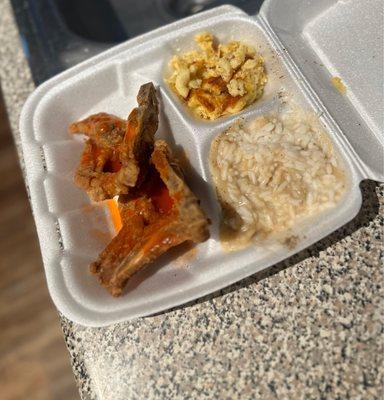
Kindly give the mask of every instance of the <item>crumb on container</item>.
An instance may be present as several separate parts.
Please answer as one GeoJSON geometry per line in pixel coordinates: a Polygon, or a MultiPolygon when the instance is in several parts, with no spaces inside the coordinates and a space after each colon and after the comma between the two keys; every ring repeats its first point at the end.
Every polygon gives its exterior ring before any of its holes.
{"type": "Polygon", "coordinates": [[[334,86],[339,93],[343,95],[346,94],[347,89],[345,85],[340,77],[335,76],[331,78],[332,85],[334,86]]]}
{"type": "Polygon", "coordinates": [[[213,120],[222,116],[238,112],[254,102],[262,96],[267,77],[263,58],[256,52],[254,48],[238,41],[233,41],[223,44],[216,45],[213,34],[205,32],[195,36],[195,42],[199,45],[199,50],[195,50],[174,56],[170,61],[171,75],[166,81],[174,91],[199,118],[213,120]]]}
{"type": "Polygon", "coordinates": [[[299,241],[299,237],[296,235],[292,235],[288,236],[284,239],[283,243],[289,250],[294,249],[297,245],[299,241]]]}

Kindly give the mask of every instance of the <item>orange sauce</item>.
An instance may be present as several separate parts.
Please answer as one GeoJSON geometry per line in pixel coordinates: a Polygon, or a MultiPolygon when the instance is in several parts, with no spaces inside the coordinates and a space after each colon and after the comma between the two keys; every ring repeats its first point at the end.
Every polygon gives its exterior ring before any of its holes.
{"type": "Polygon", "coordinates": [[[170,197],[169,192],[165,185],[164,185],[160,187],[152,194],[151,199],[154,206],[158,211],[158,212],[162,214],[166,214],[170,212],[173,206],[174,202],[174,200],[170,197]]]}
{"type": "Polygon", "coordinates": [[[109,211],[112,221],[114,227],[117,234],[119,232],[122,226],[122,223],[120,214],[117,203],[115,200],[111,199],[106,201],[109,211]]]}
{"type": "MultiPolygon", "coordinates": [[[[155,209],[157,213],[164,214],[168,214],[172,209],[174,204],[174,200],[171,196],[168,189],[163,181],[160,176],[159,172],[154,168],[152,166],[148,173],[148,178],[141,189],[144,194],[150,198],[155,209]]],[[[160,159],[158,164],[164,160],[160,159]]]]}

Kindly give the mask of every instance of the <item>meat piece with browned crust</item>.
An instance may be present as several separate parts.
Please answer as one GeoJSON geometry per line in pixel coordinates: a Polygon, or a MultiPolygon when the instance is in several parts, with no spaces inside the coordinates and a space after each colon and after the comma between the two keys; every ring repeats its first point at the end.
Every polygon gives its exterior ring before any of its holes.
{"type": "Polygon", "coordinates": [[[156,90],[151,82],[141,86],[137,97],[138,105],[130,114],[127,121],[106,113],[92,115],[85,119],[70,125],[68,132],[84,134],[89,138],[86,143],[79,166],[75,175],[75,183],[86,191],[92,200],[98,201],[113,197],[120,194],[126,194],[137,184],[138,180],[144,179],[153,147],[154,135],[158,126],[158,102],[156,96],[156,90]]]}
{"type": "Polygon", "coordinates": [[[151,164],[146,178],[139,187],[126,196],[119,196],[119,205],[123,226],[118,234],[100,255],[97,261],[91,265],[91,271],[98,275],[100,283],[114,296],[121,295],[127,280],[133,275],[169,249],[186,241],[191,241],[197,243],[205,241],[209,237],[208,220],[200,207],[199,202],[185,183],[180,173],[180,168],[172,158],[167,143],[161,140],[157,140],[151,158],[151,164]]]}

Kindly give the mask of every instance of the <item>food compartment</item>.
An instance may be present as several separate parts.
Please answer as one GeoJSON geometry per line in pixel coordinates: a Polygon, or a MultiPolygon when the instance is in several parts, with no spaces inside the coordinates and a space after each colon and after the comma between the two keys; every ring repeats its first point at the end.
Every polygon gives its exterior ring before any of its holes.
{"type": "Polygon", "coordinates": [[[288,83],[287,74],[277,53],[270,45],[258,22],[239,16],[233,16],[220,21],[214,20],[209,20],[202,26],[194,26],[177,36],[169,38],[164,45],[162,72],[162,85],[167,96],[173,103],[186,120],[188,124],[197,126],[201,128],[205,126],[214,126],[247,113],[254,109],[265,107],[269,108],[269,103],[274,102],[276,98],[280,96],[280,90],[288,88],[288,83]],[[194,41],[194,36],[203,32],[211,32],[220,43],[226,43],[232,41],[239,41],[253,47],[264,59],[268,80],[264,88],[263,96],[237,113],[220,117],[215,120],[204,119],[194,115],[185,102],[174,92],[166,81],[171,73],[169,62],[174,55],[179,55],[192,50],[197,49],[197,45],[194,41]]]}
{"type": "MultiPolygon", "coordinates": [[[[92,113],[107,112],[126,118],[128,114],[136,105],[137,89],[143,84],[149,81],[156,83],[156,78],[143,76],[137,63],[138,72],[134,69],[136,60],[132,59],[121,62],[115,61],[112,66],[107,64],[98,70],[102,75],[112,73],[111,81],[122,83],[112,91],[99,89],[105,97],[100,96],[96,105],[89,101],[88,108],[77,108],[78,104],[72,101],[73,91],[65,89],[70,85],[55,89],[60,93],[62,116],[58,113],[50,113],[50,104],[38,106],[38,121],[49,121],[51,125],[63,124],[63,133],[57,138],[53,135],[45,139],[45,143],[41,148],[46,167],[43,186],[49,211],[57,219],[56,226],[58,237],[65,259],[64,278],[74,298],[89,299],[90,307],[103,308],[104,302],[108,303],[110,296],[104,288],[100,288],[96,277],[90,274],[89,265],[105,247],[116,233],[111,222],[111,216],[106,202],[93,203],[84,191],[78,188],[74,183],[74,175],[84,148],[84,138],[79,135],[71,136],[66,130],[71,122],[85,117],[92,113]],[[69,267],[72,256],[74,265],[69,267]],[[129,73],[124,69],[128,66],[129,73]],[[63,115],[67,118],[62,121],[63,115]]],[[[180,283],[192,276],[187,270],[190,264],[198,263],[204,256],[208,244],[203,244],[197,247],[180,246],[161,257],[146,270],[138,273],[129,283],[126,292],[134,292],[133,302],[137,305],[139,300],[145,303],[150,293],[152,298],[161,297],[164,285],[168,283],[170,293],[178,293],[180,283]]],[[[201,177],[198,143],[192,133],[177,116],[174,108],[166,98],[163,102],[160,88],[158,94],[160,104],[160,116],[159,127],[156,137],[166,139],[175,155],[180,161],[185,172],[187,183],[203,203],[202,208],[206,206],[204,182],[201,177]]],[[[86,74],[81,88],[87,92],[95,85],[94,79],[100,75],[86,74]]],[[[131,303],[125,297],[115,303],[127,306],[131,303]]],[[[47,123],[42,124],[43,135],[47,135],[47,123]]],[[[108,82],[101,81],[102,85],[108,86],[108,82]]]]}
{"type": "MultiPolygon", "coordinates": [[[[296,224],[285,234],[281,234],[277,237],[273,235],[265,240],[252,240],[246,248],[234,251],[238,258],[237,268],[247,268],[246,262],[241,259],[248,260],[250,256],[255,261],[262,263],[264,258],[268,256],[270,250],[275,255],[295,252],[318,240],[342,225],[350,215],[355,215],[361,205],[361,195],[358,185],[361,179],[361,175],[357,172],[355,163],[349,156],[339,138],[339,133],[325,116],[316,117],[319,109],[305,97],[297,84],[296,90],[290,93],[289,99],[285,101],[276,101],[267,109],[260,108],[251,110],[238,118],[233,118],[211,129],[207,129],[205,139],[201,144],[201,157],[207,183],[212,189],[210,193],[211,204],[214,211],[211,215],[213,221],[212,240],[210,251],[210,265],[214,264],[223,257],[229,257],[229,253],[225,253],[220,243],[220,235],[219,228],[221,217],[221,208],[215,193],[215,185],[210,170],[209,159],[212,141],[238,119],[242,123],[246,124],[258,117],[273,114],[285,113],[287,108],[299,107],[303,112],[312,114],[319,122],[319,124],[331,141],[340,163],[340,168],[345,172],[345,190],[335,205],[309,216],[299,218],[296,224]],[[288,240],[290,236],[295,239],[293,243],[288,240]],[[287,237],[287,243],[283,243],[287,237]]],[[[291,88],[296,85],[295,79],[289,78],[291,88]]]]}

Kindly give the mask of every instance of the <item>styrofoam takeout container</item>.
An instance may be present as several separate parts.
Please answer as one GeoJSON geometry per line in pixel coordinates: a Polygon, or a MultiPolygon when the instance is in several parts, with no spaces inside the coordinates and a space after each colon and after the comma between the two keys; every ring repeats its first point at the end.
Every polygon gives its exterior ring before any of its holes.
{"type": "Polygon", "coordinates": [[[165,310],[219,289],[274,264],[324,237],[353,218],[361,206],[360,180],[368,178],[382,181],[383,121],[382,64],[380,0],[353,1],[317,0],[265,1],[259,16],[249,16],[233,6],[223,6],[174,23],[119,45],[60,74],[39,87],[26,102],[20,120],[20,126],[26,173],[50,293],[58,309],[68,318],[84,325],[100,326],[165,310]],[[208,167],[208,154],[211,140],[240,115],[227,117],[214,122],[197,121],[166,87],[163,77],[167,62],[174,53],[193,47],[193,35],[204,30],[212,31],[221,41],[237,39],[255,46],[265,58],[269,79],[263,98],[240,114],[247,119],[279,107],[279,91],[284,90],[299,103],[317,113],[343,159],[348,177],[348,188],[344,198],[337,207],[319,215],[305,225],[296,228],[301,240],[293,251],[279,245],[255,246],[235,253],[223,253],[218,240],[219,209],[208,167]],[[86,194],[74,185],[73,177],[84,143],[67,133],[68,123],[102,110],[125,118],[136,104],[135,97],[140,86],[150,80],[158,86],[161,100],[161,120],[157,137],[166,138],[175,151],[184,149],[191,164],[186,173],[188,182],[202,202],[202,206],[213,222],[210,239],[185,255],[172,251],[132,278],[123,297],[113,299],[90,273],[88,266],[114,235],[105,203],[91,203],[86,194]],[[330,82],[332,76],[340,76],[347,87],[346,95],[339,94],[330,82]]]}

